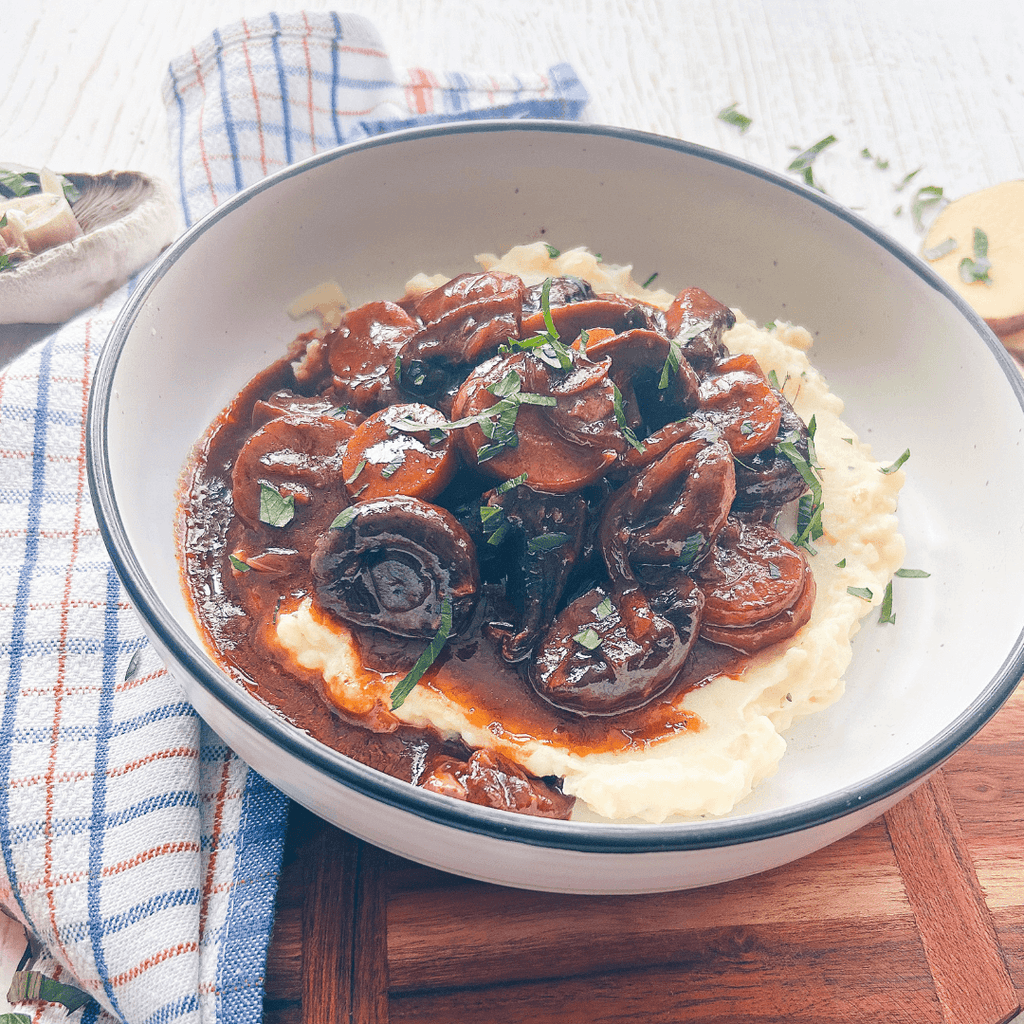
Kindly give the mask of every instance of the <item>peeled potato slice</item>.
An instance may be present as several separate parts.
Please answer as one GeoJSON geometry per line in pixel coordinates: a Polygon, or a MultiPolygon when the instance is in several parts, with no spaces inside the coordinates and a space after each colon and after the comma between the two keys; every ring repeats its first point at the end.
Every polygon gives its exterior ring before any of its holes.
{"type": "Polygon", "coordinates": [[[957,244],[943,255],[929,261],[931,266],[981,315],[992,330],[1011,348],[1024,352],[1024,205],[1024,180],[1012,180],[965,196],[950,203],[936,216],[921,250],[926,255],[952,238],[957,244]],[[964,281],[960,269],[963,259],[974,259],[974,229],[983,230],[988,240],[989,281],[964,281]]]}

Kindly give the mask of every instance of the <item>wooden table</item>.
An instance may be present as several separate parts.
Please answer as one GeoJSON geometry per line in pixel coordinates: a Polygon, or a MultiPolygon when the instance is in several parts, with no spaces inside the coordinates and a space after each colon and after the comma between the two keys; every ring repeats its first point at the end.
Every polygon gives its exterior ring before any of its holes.
{"type": "MultiPolygon", "coordinates": [[[[644,897],[582,898],[519,892],[455,879],[390,857],[295,812],[267,978],[267,1021],[369,1021],[476,1022],[881,1022],[993,1024],[1013,1016],[1024,986],[1024,691],[926,786],[879,821],[818,854],[756,878],[698,891],[644,897]]],[[[832,195],[914,250],[920,242],[900,185],[908,174],[952,197],[1024,174],[1024,94],[1020,66],[1024,8],[1017,0],[865,0],[830,3],[789,0],[718,0],[714,4],[659,0],[357,0],[341,5],[325,0],[177,0],[173,5],[136,0],[36,0],[3,8],[4,57],[0,65],[0,159],[66,171],[140,170],[174,180],[160,87],[167,63],[219,25],[267,10],[356,10],[376,22],[398,65],[508,72],[542,70],[562,59],[573,63],[591,95],[587,119],[686,138],[784,172],[794,152],[832,133],[839,139],[815,164],[816,178],[832,195]],[[732,102],[754,121],[743,133],[716,115],[732,102]]],[[[0,361],[5,361],[47,329],[0,326],[0,361]]]]}
{"type": "Polygon", "coordinates": [[[359,1024],[563,1024],[576,1021],[725,1024],[905,1022],[909,1024],[999,1024],[1014,1018],[1024,997],[1024,740],[1024,683],[994,719],[925,785],[872,824],[812,856],[761,875],[696,891],[629,897],[579,897],[519,891],[457,878],[381,852],[294,808],[267,973],[266,1024],[332,1024],[350,1019],[359,1024]]]}

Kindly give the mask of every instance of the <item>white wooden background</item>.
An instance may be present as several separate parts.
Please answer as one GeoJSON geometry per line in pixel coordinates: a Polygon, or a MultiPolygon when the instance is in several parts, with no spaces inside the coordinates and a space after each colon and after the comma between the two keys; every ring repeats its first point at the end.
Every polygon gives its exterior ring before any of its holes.
{"type": "MultiPolygon", "coordinates": [[[[1024,8],[1020,0],[503,0],[280,0],[270,5],[245,0],[0,0],[0,162],[48,166],[59,171],[141,170],[174,180],[161,87],[167,63],[222,24],[270,10],[329,9],[362,13],[376,23],[397,65],[502,72],[542,70],[561,60],[573,64],[592,97],[585,119],[686,138],[784,172],[795,152],[832,133],[839,139],[814,164],[815,179],[831,194],[916,251],[921,243],[907,212],[915,187],[937,185],[951,198],[1024,174],[1024,8]],[[744,134],[715,116],[732,102],[754,122],[744,134]],[[920,167],[912,186],[898,192],[900,180],[920,167]],[[889,165],[885,169],[860,154],[865,148],[889,165]]],[[[0,327],[0,363],[42,332],[42,327],[0,327]]],[[[7,981],[0,975],[0,1013],[7,981]]]]}

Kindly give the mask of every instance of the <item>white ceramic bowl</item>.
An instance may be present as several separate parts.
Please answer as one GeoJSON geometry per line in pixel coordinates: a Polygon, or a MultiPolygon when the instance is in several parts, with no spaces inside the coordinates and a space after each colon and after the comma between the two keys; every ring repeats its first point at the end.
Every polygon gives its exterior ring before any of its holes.
{"type": "Polygon", "coordinates": [[[979,318],[919,260],[828,198],[790,179],[683,142],[618,129],[545,122],[482,122],[404,132],[347,146],[288,168],[239,194],[185,234],[163,256],[129,299],[99,359],[90,408],[89,465],[96,508],[112,559],[152,640],[198,710],[220,736],[269,781],[324,818],[395,853],[453,872],[515,886],[577,892],[640,892],[699,886],[758,872],[814,851],[862,826],[907,793],[976,732],[1008,696],[1023,669],[1024,487],[1022,387],[1009,358],[979,318]],[[911,449],[900,515],[910,565],[931,572],[929,580],[896,581],[896,627],[865,627],[855,640],[845,696],[831,708],[794,726],[780,770],[728,817],[678,825],[594,824],[527,818],[451,800],[379,774],[314,741],[247,695],[207,656],[182,594],[172,529],[179,475],[192,445],[251,374],[279,356],[298,330],[285,311],[295,297],[323,279],[338,279],[353,303],[399,295],[412,273],[472,269],[472,255],[542,238],[563,249],[583,243],[613,262],[633,262],[639,280],[655,271],[669,292],[694,283],[760,322],[780,318],[807,326],[816,338],[813,359],[846,403],[846,419],[881,457],[911,449]]]}

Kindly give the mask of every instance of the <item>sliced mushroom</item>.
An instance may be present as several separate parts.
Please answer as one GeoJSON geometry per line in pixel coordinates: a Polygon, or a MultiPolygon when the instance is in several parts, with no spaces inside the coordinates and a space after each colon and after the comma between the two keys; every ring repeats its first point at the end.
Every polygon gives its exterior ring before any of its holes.
{"type": "Polygon", "coordinates": [[[399,400],[400,394],[394,380],[396,360],[404,344],[419,328],[419,323],[397,304],[378,300],[345,312],[339,327],[324,338],[330,370],[333,374],[334,390],[341,400],[367,414],[399,400]]]}
{"type": "Polygon", "coordinates": [[[685,643],[672,624],[645,604],[645,627],[640,631],[624,614],[620,595],[596,588],[574,601],[561,613],[545,637],[530,667],[529,678],[536,692],[549,703],[582,716],[609,716],[640,708],[667,690],[682,670],[694,638],[685,643]]]}
{"type": "Polygon", "coordinates": [[[502,345],[519,336],[525,287],[519,277],[507,274],[488,273],[460,276],[418,300],[415,309],[425,324],[404,343],[399,356],[401,370],[399,384],[406,394],[422,398],[431,398],[443,393],[465,377],[466,368],[494,355],[502,345]]]}
{"type": "Polygon", "coordinates": [[[603,515],[599,534],[609,575],[619,586],[626,587],[635,584],[635,573],[630,563],[670,564],[683,567],[696,564],[707,554],[726,521],[735,493],[735,474],[731,450],[722,439],[706,435],[695,435],[672,446],[665,455],[633,476],[610,501],[603,515]]]}
{"type": "Polygon", "coordinates": [[[776,393],[753,356],[742,354],[730,357],[715,364],[701,381],[699,390],[700,408],[694,417],[701,422],[710,424],[722,431],[734,454],[741,460],[762,451],[777,437],[781,418],[781,406],[776,393]]]}
{"type": "Polygon", "coordinates": [[[713,642],[727,645],[748,654],[793,635],[809,618],[814,596],[814,582],[808,564],[798,549],[768,524],[746,522],[732,516],[720,533],[713,550],[695,571],[695,577],[706,598],[701,633],[713,642]]]}
{"type": "Polygon", "coordinates": [[[559,819],[568,818],[576,799],[565,795],[555,786],[528,773],[514,761],[496,752],[481,749],[476,751],[465,761],[450,757],[440,758],[430,764],[420,785],[427,790],[444,794],[460,800],[509,811],[559,819]]]}
{"type": "Polygon", "coordinates": [[[315,538],[347,503],[342,472],[342,459],[353,428],[345,419],[329,416],[305,416],[294,413],[273,418],[251,434],[236,458],[232,471],[232,494],[235,512],[250,528],[259,529],[261,523],[289,528],[289,536],[300,530],[308,538],[290,537],[295,546],[308,551],[315,538]],[[266,515],[267,489],[294,505],[294,519],[270,521],[266,515]]]}
{"type": "Polygon", "coordinates": [[[490,513],[486,527],[493,538],[499,531],[505,545],[508,570],[507,593],[520,616],[516,624],[492,623],[490,633],[500,640],[502,657],[512,664],[529,656],[541,634],[551,620],[582,548],[589,516],[586,501],[577,495],[539,493],[523,484],[503,492],[491,491],[481,512],[490,513]]]}
{"type": "Polygon", "coordinates": [[[722,339],[723,332],[735,325],[735,316],[730,309],[699,288],[692,287],[684,290],[678,294],[665,315],[670,337],[680,339],[683,355],[698,373],[703,373],[715,362],[728,355],[722,339]]]}
{"type": "Polygon", "coordinates": [[[686,416],[698,407],[700,384],[696,374],[684,358],[673,355],[669,338],[648,327],[637,327],[587,343],[586,354],[593,360],[611,359],[611,376],[621,393],[626,420],[631,429],[647,434],[686,416]]]}
{"type": "MultiPolygon", "coordinates": [[[[595,297],[592,287],[589,282],[574,276],[563,276],[551,278],[548,299],[549,307],[568,305],[589,300],[595,297]]],[[[543,283],[527,288],[523,304],[524,317],[542,310],[543,283]]]]}
{"type": "Polygon", "coordinates": [[[801,418],[781,392],[775,391],[780,407],[780,424],[774,441],[761,451],[735,463],[737,493],[733,508],[739,511],[756,512],[767,519],[786,504],[799,498],[807,489],[807,484],[788,456],[779,452],[777,445],[783,441],[790,441],[802,459],[809,461],[809,431],[801,418]]]}
{"type": "Polygon", "coordinates": [[[441,626],[443,604],[450,601],[453,633],[463,631],[472,615],[479,588],[476,554],[472,541],[458,521],[448,511],[419,499],[399,495],[361,502],[347,509],[342,521],[322,535],[313,552],[311,570],[317,599],[322,607],[351,623],[378,628],[404,637],[431,638],[441,626]]]}
{"type": "Polygon", "coordinates": [[[475,368],[459,390],[451,411],[457,422],[469,418],[476,420],[460,430],[460,442],[467,462],[500,479],[512,479],[526,473],[526,483],[535,490],[556,493],[574,492],[599,480],[627,446],[616,417],[613,382],[607,376],[610,362],[595,363],[577,355],[569,371],[556,370],[531,352],[520,352],[504,357],[496,357],[475,368]],[[489,419],[484,415],[502,401],[503,393],[512,389],[513,383],[519,394],[551,404],[538,404],[509,395],[502,407],[508,415],[489,419]]]}

